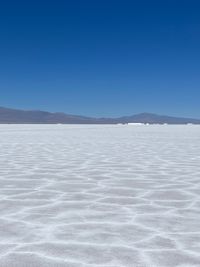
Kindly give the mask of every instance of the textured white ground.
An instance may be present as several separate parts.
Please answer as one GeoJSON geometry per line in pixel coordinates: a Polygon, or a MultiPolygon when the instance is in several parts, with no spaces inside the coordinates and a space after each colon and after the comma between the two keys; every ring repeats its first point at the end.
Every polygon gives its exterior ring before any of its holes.
{"type": "Polygon", "coordinates": [[[0,267],[7,267],[119,267],[176,267],[200,266],[200,126],[100,126],[30,125],[0,125],[0,267]]]}

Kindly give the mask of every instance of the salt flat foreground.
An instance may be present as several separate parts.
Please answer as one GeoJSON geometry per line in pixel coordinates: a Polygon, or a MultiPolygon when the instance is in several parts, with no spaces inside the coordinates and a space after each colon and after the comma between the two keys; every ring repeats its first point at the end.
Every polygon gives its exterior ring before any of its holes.
{"type": "Polygon", "coordinates": [[[7,267],[107,267],[131,267],[200,266],[200,126],[108,126],[24,125],[0,125],[0,267],[7,267]]]}

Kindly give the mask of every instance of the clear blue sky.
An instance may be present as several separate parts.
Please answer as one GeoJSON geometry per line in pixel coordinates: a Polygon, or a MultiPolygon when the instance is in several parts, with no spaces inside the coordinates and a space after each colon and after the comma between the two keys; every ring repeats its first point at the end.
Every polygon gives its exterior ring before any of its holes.
{"type": "Polygon", "coordinates": [[[170,0],[158,1],[151,0],[145,1],[103,1],[75,1],[42,1],[18,1],[1,1],[0,8],[0,106],[29,109],[39,109],[53,111],[63,111],[69,113],[96,116],[113,116],[128,115],[141,112],[153,112],[163,114],[194,117],[200,117],[200,2],[191,0],[183,1],[170,0]]]}

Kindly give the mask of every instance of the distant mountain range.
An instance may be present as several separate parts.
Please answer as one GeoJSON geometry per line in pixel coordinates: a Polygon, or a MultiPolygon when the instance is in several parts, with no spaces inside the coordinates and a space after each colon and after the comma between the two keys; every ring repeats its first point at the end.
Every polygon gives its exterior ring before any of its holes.
{"type": "Polygon", "coordinates": [[[0,107],[0,124],[120,124],[132,123],[165,124],[200,124],[200,119],[184,118],[180,118],[161,115],[154,114],[150,113],[144,113],[138,114],[131,116],[127,116],[116,118],[96,118],[80,116],[75,115],[71,115],[63,113],[54,113],[43,111],[39,111],[35,110],[31,111],[22,110],[0,107]]]}

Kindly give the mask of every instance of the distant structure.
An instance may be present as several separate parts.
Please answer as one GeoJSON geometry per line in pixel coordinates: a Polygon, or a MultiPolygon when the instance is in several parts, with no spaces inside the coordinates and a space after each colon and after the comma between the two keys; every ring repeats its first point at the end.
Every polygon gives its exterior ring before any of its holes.
{"type": "Polygon", "coordinates": [[[132,125],[137,126],[146,125],[143,123],[128,123],[128,125],[132,125]]]}

